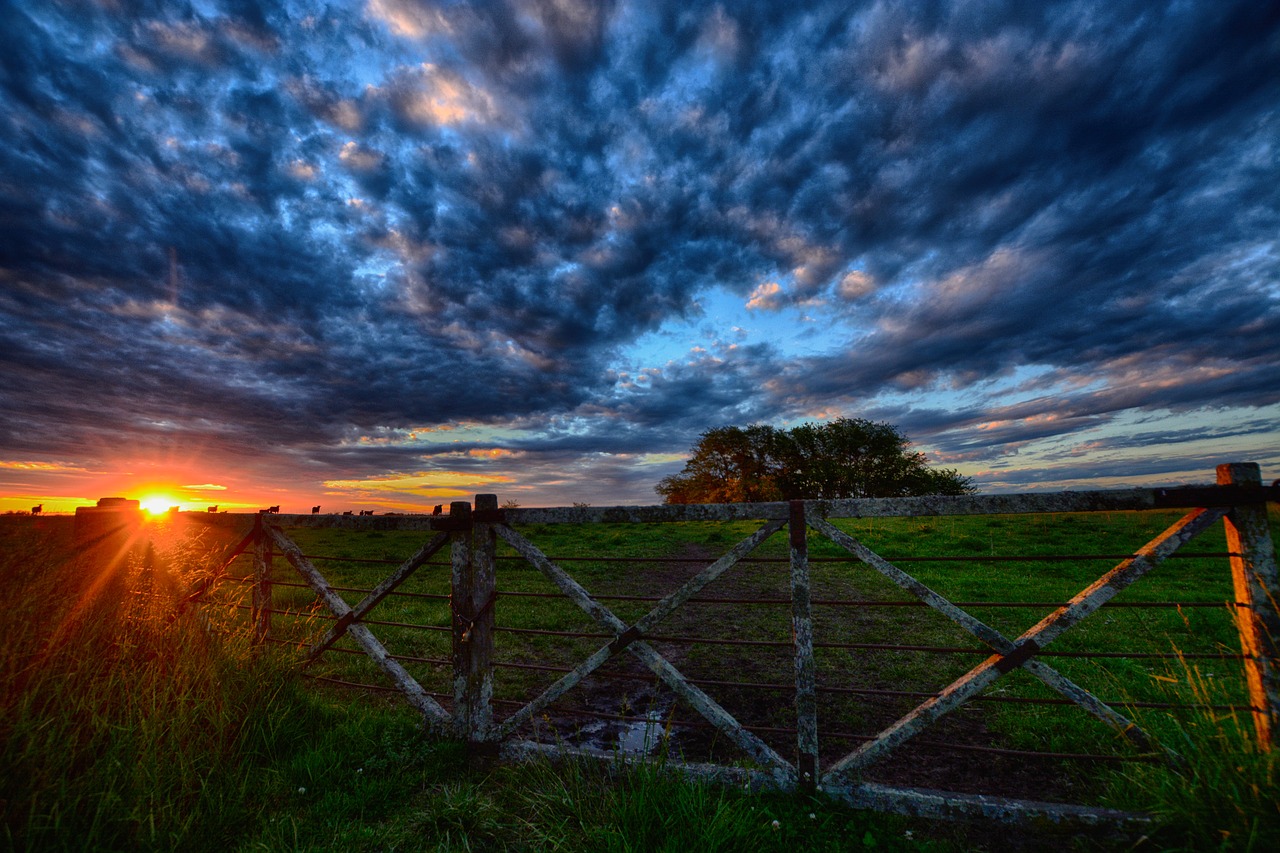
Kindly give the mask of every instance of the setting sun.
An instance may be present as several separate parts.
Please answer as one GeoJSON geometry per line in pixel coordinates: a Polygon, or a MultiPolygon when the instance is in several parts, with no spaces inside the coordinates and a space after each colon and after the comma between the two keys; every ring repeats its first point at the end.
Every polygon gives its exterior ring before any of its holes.
{"type": "Polygon", "coordinates": [[[167,495],[161,494],[150,494],[140,498],[140,507],[148,513],[152,515],[164,514],[170,507],[178,505],[179,502],[167,495]]]}

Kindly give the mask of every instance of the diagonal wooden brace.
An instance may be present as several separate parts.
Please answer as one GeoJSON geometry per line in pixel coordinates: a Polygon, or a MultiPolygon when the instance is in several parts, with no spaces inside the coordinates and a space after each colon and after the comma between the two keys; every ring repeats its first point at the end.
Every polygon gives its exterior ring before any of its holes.
{"type": "Polygon", "coordinates": [[[753,551],[764,541],[784,526],[785,522],[779,520],[770,522],[736,545],[727,553],[686,582],[682,587],[662,600],[647,614],[638,621],[635,626],[640,633],[650,633],[659,623],[734,565],[753,551]]]}
{"type": "Polygon", "coordinates": [[[969,614],[823,519],[815,518],[810,521],[810,525],[905,590],[920,598],[922,602],[953,621],[1004,657],[1002,674],[1020,665],[1049,687],[1072,701],[1141,748],[1162,750],[1170,760],[1178,761],[1176,754],[1158,745],[1154,739],[1127,717],[1109,706],[1094,694],[1062,675],[1050,666],[1032,658],[1034,651],[1029,650],[1014,663],[1008,662],[1016,647],[1014,642],[995,629],[969,614]]]}
{"type": "Polygon", "coordinates": [[[344,635],[352,624],[359,621],[378,604],[406,580],[449,541],[448,533],[440,533],[400,566],[395,572],[367,594],[365,598],[346,614],[342,615],[321,640],[309,649],[304,660],[304,666],[310,665],[325,651],[344,635]]]}
{"type": "Polygon", "coordinates": [[[995,670],[1002,675],[1006,674],[1028,662],[1035,654],[1041,650],[1039,645],[1033,640],[1027,640],[1014,645],[1012,649],[1002,654],[1000,661],[995,664],[995,670]]]}
{"type": "MultiPolygon", "coordinates": [[[[1225,515],[1226,509],[1197,509],[1173,525],[1128,559],[1071,599],[1068,604],[1047,616],[1017,639],[1018,646],[1032,641],[1042,649],[1095,611],[1122,590],[1142,576],[1225,515]]],[[[842,784],[849,773],[858,771],[876,762],[939,718],[976,696],[1004,674],[998,669],[1007,655],[996,653],[884,730],[876,737],[831,766],[823,779],[823,784],[842,784]]]]}
{"type": "MultiPolygon", "coordinates": [[[[496,534],[538,569],[599,625],[615,635],[615,639],[503,723],[498,730],[499,736],[505,736],[579,682],[612,656],[611,648],[627,631],[636,630],[642,635],[645,624],[655,624],[779,529],[786,522],[777,521],[769,523],[735,547],[732,551],[689,581],[678,591],[665,599],[634,626],[629,626],[608,608],[593,599],[583,587],[531,543],[506,525],[495,525],[496,534]]],[[[635,655],[675,692],[761,765],[788,778],[795,778],[795,768],[764,742],[746,730],[722,707],[703,691],[688,682],[678,669],[646,643],[634,639],[626,645],[627,650],[635,655]]]]}
{"type": "Polygon", "coordinates": [[[242,554],[253,542],[257,534],[256,528],[250,530],[236,545],[232,547],[216,569],[192,586],[168,618],[169,624],[181,616],[190,605],[197,601],[225,576],[226,570],[232,561],[242,554]]]}
{"type": "MultiPolygon", "coordinates": [[[[395,685],[407,698],[410,703],[423,714],[425,726],[437,734],[450,734],[454,727],[452,717],[444,708],[425,692],[421,686],[389,653],[366,626],[355,622],[348,627],[348,632],[365,650],[370,659],[390,677],[395,685]]],[[[351,611],[350,607],[330,586],[313,564],[303,555],[297,545],[279,530],[266,523],[264,530],[287,559],[339,620],[351,611]]]]}

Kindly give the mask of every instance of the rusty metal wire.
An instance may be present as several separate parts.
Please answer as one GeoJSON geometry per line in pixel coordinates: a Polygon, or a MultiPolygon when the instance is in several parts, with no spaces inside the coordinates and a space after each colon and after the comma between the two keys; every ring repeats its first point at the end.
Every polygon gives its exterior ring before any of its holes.
{"type": "MultiPolygon", "coordinates": [[[[360,624],[388,626],[431,631],[451,632],[452,628],[448,626],[427,625],[383,620],[359,619],[360,624]]],[[[337,621],[337,617],[329,613],[287,610],[272,608],[267,611],[273,616],[283,616],[313,620],[337,621]]],[[[255,609],[250,605],[228,602],[221,605],[238,609],[251,610],[255,609]]]]}
{"type": "MultiPolygon", "coordinates": [[[[990,555],[956,556],[885,556],[886,561],[896,563],[953,562],[969,563],[1107,561],[1133,559],[1135,554],[1116,553],[1112,554],[990,555]]],[[[554,563],[590,562],[595,563],[653,563],[706,565],[709,561],[702,558],[656,557],[593,557],[547,556],[554,563]]],[[[398,565],[402,560],[387,558],[358,558],[324,555],[303,554],[305,558],[311,560],[323,560],[356,564],[377,564],[398,565]]],[[[1172,555],[1169,559],[1200,559],[1240,557],[1238,553],[1226,551],[1222,552],[1182,552],[1172,555]]],[[[809,557],[810,564],[855,564],[861,562],[855,557],[809,557]]],[[[788,557],[746,557],[741,562],[745,564],[789,564],[788,557]]],[[[494,559],[504,562],[526,562],[524,557],[516,555],[499,555],[494,559]]],[[[423,563],[424,566],[451,567],[448,561],[433,560],[423,563]]]]}
{"type": "MultiPolygon", "coordinates": [[[[1247,660],[1248,656],[1236,653],[1146,652],[1113,652],[1042,650],[1036,653],[1041,657],[1174,660],[1178,659],[1215,660],[1247,660]]],[[[990,656],[994,652],[989,648],[875,643],[843,643],[813,642],[813,649],[830,649],[915,652],[939,654],[961,654],[990,656]]],[[[791,649],[794,645],[792,641],[752,640],[661,635],[644,635],[644,641],[689,645],[717,645],[791,649]]],[[[612,634],[503,627],[495,626],[492,630],[497,633],[549,636],[579,639],[612,640],[616,638],[612,634]]],[[[361,624],[445,632],[453,630],[448,626],[425,625],[384,620],[360,619],[361,624]]],[[[270,609],[272,616],[290,616],[309,619],[336,621],[336,617],[327,613],[270,609]]],[[[251,605],[224,602],[223,606],[252,611],[251,605]]]]}
{"type": "MultiPolygon", "coordinates": [[[[884,556],[887,561],[896,563],[919,562],[960,562],[969,563],[1102,561],[1134,559],[1137,555],[1129,553],[1110,554],[990,555],[956,556],[884,556]]],[[[709,560],[700,558],[646,557],[561,557],[547,556],[553,562],[635,563],[708,564],[709,560]]],[[[1237,557],[1242,556],[1235,552],[1181,552],[1171,555],[1168,559],[1196,559],[1237,557]]],[[[808,563],[857,564],[861,562],[857,557],[808,557],[808,563]]],[[[789,557],[755,557],[747,556],[740,561],[744,564],[776,563],[789,564],[789,557]]],[[[524,562],[523,556],[499,555],[496,560],[511,562],[524,562]]],[[[442,562],[436,562],[431,565],[448,565],[442,562]]]]}
{"type": "MultiPolygon", "coordinates": [[[[935,750],[985,753],[1013,757],[1055,760],[1072,760],[1125,763],[1158,763],[1163,759],[1152,755],[1139,755],[1133,756],[1054,752],[1010,749],[967,744],[960,744],[916,738],[912,742],[915,746],[935,750]]],[[[568,715],[625,722],[652,724],[656,728],[665,728],[667,722],[660,723],[645,717],[636,717],[586,710],[555,707],[556,713],[568,715]]],[[[798,732],[795,728],[745,725],[741,725],[743,729],[755,733],[795,736],[798,732]]],[[[826,738],[856,742],[867,742],[875,740],[875,736],[823,730],[822,735],[826,738]]],[[[699,720],[672,720],[669,725],[673,728],[716,730],[714,724],[699,720]]],[[[494,700],[494,704],[522,706],[522,702],[510,700],[494,700]]]]}
{"type": "MultiPolygon", "coordinates": [[[[419,593],[395,590],[387,594],[387,597],[399,597],[447,601],[451,600],[451,596],[447,594],[419,593]]],[[[331,585],[330,588],[336,591],[356,593],[362,595],[367,595],[373,590],[364,588],[351,587],[331,585]]],[[[271,582],[272,586],[276,586],[292,588],[311,589],[309,585],[302,583],[273,580],[271,582]]],[[[238,578],[234,580],[251,585],[255,580],[251,577],[248,578],[238,578]]]]}
{"type": "Polygon", "coordinates": [[[453,629],[449,626],[427,625],[379,620],[361,619],[359,623],[367,625],[377,625],[444,632],[452,632],[453,629]]]}
{"type": "MultiPolygon", "coordinates": [[[[1074,760],[1113,763],[1152,763],[1161,760],[1155,756],[1145,755],[1130,756],[1081,753],[1047,752],[1009,749],[917,739],[912,742],[919,747],[935,750],[968,752],[1047,760],[1074,760]]],[[[563,715],[637,723],[652,723],[656,728],[665,726],[647,718],[568,708],[556,707],[555,712],[563,715]]],[[[398,692],[396,688],[351,681],[307,673],[303,677],[344,687],[382,692],[398,692]]],[[[743,725],[745,730],[757,733],[796,736],[796,728],[743,725]]],[[[843,732],[825,731],[822,735],[826,738],[856,742],[874,741],[874,736],[843,732]]],[[[674,728],[714,730],[715,726],[706,721],[673,720],[669,724],[674,728]]],[[[516,700],[494,699],[493,704],[520,707],[527,703],[516,700]]],[[[427,695],[438,700],[453,700],[453,695],[425,691],[427,695]]]]}
{"type": "MultiPolygon", "coordinates": [[[[1041,650],[1036,655],[1043,657],[1125,659],[1154,659],[1243,660],[1248,659],[1247,655],[1231,653],[1191,653],[1059,651],[1041,650]]],[[[871,643],[830,643],[814,642],[813,649],[833,649],[887,651],[903,651],[942,654],[964,654],[990,656],[994,652],[985,648],[871,643]]],[[[657,635],[644,635],[645,641],[693,645],[721,645],[793,649],[792,641],[748,640],[657,635]]],[[[598,633],[495,627],[493,632],[581,639],[613,640],[615,635],[598,633]]],[[[361,619],[362,624],[387,626],[443,632],[452,631],[448,626],[424,625],[383,620],[361,619]]],[[[271,609],[270,614],[322,620],[336,621],[336,617],[329,614],[271,609]]],[[[250,605],[228,603],[223,605],[239,609],[252,610],[250,605]]]]}
{"type": "MultiPolygon", "coordinates": [[[[1170,608],[1217,608],[1234,607],[1243,609],[1252,608],[1248,602],[1225,601],[1147,601],[1125,602],[1109,601],[1102,607],[1135,609],[1170,608]]],[[[926,607],[925,603],[918,600],[864,600],[858,599],[836,600],[813,599],[811,606],[854,607],[926,607]]],[[[1019,608],[1052,609],[1068,606],[1069,602],[956,601],[951,603],[959,607],[1019,608]]],[[[687,602],[722,605],[768,605],[789,606],[793,602],[788,598],[709,598],[693,597],[687,602]]],[[[504,598],[544,598],[569,600],[562,592],[542,592],[503,591],[499,594],[504,598]]],[[[628,601],[658,603],[664,599],[659,596],[612,595],[601,594],[592,597],[599,601],[628,601]]],[[[449,594],[420,593],[393,591],[386,596],[445,601],[452,600],[449,594]]],[[[333,590],[366,595],[372,590],[363,588],[332,586],[333,590]]],[[[307,584],[279,581],[272,581],[273,586],[308,589],[307,584]]],[[[251,577],[229,579],[244,584],[251,584],[255,581],[251,577]]]]}
{"type": "MultiPolygon", "coordinates": [[[[1247,602],[1223,601],[1160,601],[1122,602],[1110,601],[1101,606],[1110,609],[1114,608],[1135,609],[1230,608],[1250,609],[1252,605],[1247,602]]],[[[926,607],[923,601],[895,600],[887,601],[865,600],[833,600],[813,599],[811,606],[856,607],[926,607]]],[[[951,603],[958,607],[979,608],[1028,608],[1049,610],[1067,606],[1069,602],[1013,602],[991,601],[959,601],[951,603]]],[[[700,598],[695,596],[686,602],[722,605],[768,605],[791,606],[791,599],[700,598]]],[[[563,593],[505,591],[498,594],[503,598],[543,598],[569,600],[563,593]]],[[[451,601],[451,595],[444,594],[391,591],[386,598],[399,597],[443,601],[451,601]]],[[[628,601],[656,603],[664,599],[658,596],[594,595],[596,601],[628,601]]],[[[371,590],[363,588],[331,586],[336,591],[367,595],[371,590]]],[[[306,584],[272,580],[272,586],[309,589],[306,584]]],[[[253,578],[231,578],[236,582],[250,585],[254,582],[253,578]]]]}
{"type": "MultiPolygon", "coordinates": [[[[1118,700],[1102,700],[1105,704],[1135,708],[1236,711],[1250,711],[1261,710],[1248,705],[1191,703],[1171,703],[1118,700]]],[[[936,698],[939,694],[933,692],[841,687],[817,685],[818,692],[840,695],[858,695],[916,699],[936,698]]],[[[689,678],[689,683],[702,687],[742,688],[783,692],[793,692],[796,685],[689,678]]],[[[1010,704],[1053,705],[1073,706],[1078,704],[1068,699],[984,695],[975,696],[975,701],[1010,704]]],[[[613,672],[597,669],[591,676],[611,680],[653,681],[656,677],[651,673],[629,673],[613,672]]],[[[567,674],[572,668],[510,662],[494,661],[495,667],[549,672],[567,674]]]]}
{"type": "MultiPolygon", "coordinates": [[[[1249,705],[1194,703],[1175,703],[1123,700],[1103,700],[1105,704],[1135,708],[1177,710],[1206,710],[1251,712],[1259,709],[1249,705]]],[[[938,694],[934,692],[842,687],[817,685],[818,692],[840,695],[874,696],[896,698],[922,699],[935,698],[938,694]]],[[[786,692],[794,691],[794,684],[779,684],[690,678],[689,683],[702,687],[740,688],[786,692]]],[[[1070,699],[1003,696],[987,695],[975,696],[975,701],[1009,704],[1072,706],[1076,704],[1070,699]]],[[[566,674],[574,670],[568,667],[520,663],[509,661],[494,661],[494,667],[566,674]]],[[[622,673],[597,670],[591,676],[613,680],[634,680],[651,681],[656,677],[649,673],[622,673]]],[[[452,664],[449,659],[420,657],[401,655],[389,655],[397,661],[447,666],[452,664]]],[[[331,646],[329,650],[352,655],[364,655],[363,651],[331,646]]]]}
{"type": "MultiPolygon", "coordinates": [[[[1169,710],[1208,710],[1230,712],[1250,712],[1261,710],[1253,706],[1236,704],[1180,703],[1122,700],[1103,700],[1105,704],[1133,708],[1169,710]]],[[[939,694],[923,691],[911,691],[868,688],[850,688],[818,685],[818,692],[842,695],[859,695],[914,699],[934,698],[939,694]]],[[[709,679],[689,679],[689,683],[702,687],[742,688],[783,692],[792,692],[795,688],[793,684],[781,684],[729,681],[709,679]]],[[[1068,699],[984,695],[976,696],[974,701],[997,703],[1054,706],[1071,706],[1077,704],[1068,699]]],[[[511,662],[495,661],[494,667],[568,674],[572,668],[511,662]]],[[[591,676],[613,680],[638,680],[649,681],[655,678],[652,674],[611,672],[598,670],[591,676]]],[[[398,655],[389,655],[393,659],[403,662],[448,666],[452,663],[449,659],[398,655]]],[[[363,657],[365,651],[332,646],[325,652],[335,652],[363,657]]],[[[270,639],[270,643],[299,647],[307,644],[282,640],[270,639]]],[[[379,688],[394,692],[396,688],[379,688]]]]}
{"type": "MultiPolygon", "coordinates": [[[[1046,657],[1103,658],[1240,660],[1247,657],[1241,654],[1219,653],[1158,653],[1122,652],[1054,651],[1042,650],[1036,655],[1046,657]]],[[[848,649],[922,652],[944,654],[965,654],[989,656],[994,653],[990,648],[868,643],[835,643],[813,642],[813,649],[848,649]]],[[[661,635],[643,635],[644,641],[694,645],[719,645],[753,647],[794,648],[793,641],[752,640],[661,635]]],[[[616,638],[611,634],[502,627],[494,626],[494,633],[505,633],[587,639],[610,640],[616,638]]]]}
{"type": "MultiPolygon", "coordinates": [[[[1110,601],[1102,606],[1109,608],[1213,608],[1227,607],[1250,608],[1248,602],[1220,601],[1146,601],[1124,602],[1110,601]]],[[[925,603],[918,600],[813,599],[810,605],[838,607],[926,607],[925,603]]],[[[960,607],[1024,608],[1053,609],[1068,606],[1069,602],[999,601],[957,601],[951,603],[960,607]]],[[[726,605],[767,605],[790,606],[793,602],[788,598],[739,598],[693,597],[687,603],[726,605]]],[[[499,594],[505,598],[551,598],[568,599],[562,592],[503,591],[499,594]]],[[[617,595],[599,594],[592,597],[601,601],[631,601],[656,603],[663,600],[662,596],[617,595]]],[[[396,590],[389,593],[386,597],[401,597],[432,600],[449,601],[452,596],[441,593],[417,593],[396,590]]],[[[332,586],[333,590],[366,595],[372,590],[358,587],[332,586]]],[[[273,586],[308,589],[308,584],[272,580],[273,586]]],[[[253,578],[231,578],[236,582],[252,584],[253,578]]]]}
{"type": "MultiPolygon", "coordinates": [[[[1231,606],[1250,607],[1246,602],[1208,601],[1186,602],[1176,601],[1122,602],[1110,601],[1102,606],[1114,608],[1170,608],[1189,607],[1193,608],[1210,607],[1215,608],[1231,606]]],[[[837,600],[814,599],[810,602],[812,606],[893,607],[926,607],[925,602],[918,600],[865,600],[859,599],[837,600]]],[[[790,606],[794,602],[789,598],[721,598],[691,597],[686,603],[697,603],[731,605],[771,605],[790,606]]],[[[961,607],[1035,608],[1050,609],[1068,606],[1069,602],[1048,602],[958,601],[951,604],[961,607]]],[[[664,599],[660,596],[647,596],[598,594],[591,596],[598,601],[619,601],[658,602],[664,599]]],[[[568,600],[562,592],[527,592],[505,591],[500,594],[505,598],[558,598],[568,600]]]]}

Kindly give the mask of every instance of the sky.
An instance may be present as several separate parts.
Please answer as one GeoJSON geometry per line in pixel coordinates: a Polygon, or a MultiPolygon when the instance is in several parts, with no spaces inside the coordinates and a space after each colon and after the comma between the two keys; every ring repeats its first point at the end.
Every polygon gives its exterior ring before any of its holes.
{"type": "Polygon", "coordinates": [[[68,511],[109,494],[228,509],[417,511],[486,492],[526,506],[656,504],[655,483],[678,470],[702,431],[726,425],[790,425],[845,416],[894,423],[933,464],[957,469],[985,493],[1211,482],[1218,462],[1258,461],[1268,481],[1280,474],[1280,10],[1265,2],[647,2],[529,2],[0,0],[0,510],[68,511]]]}

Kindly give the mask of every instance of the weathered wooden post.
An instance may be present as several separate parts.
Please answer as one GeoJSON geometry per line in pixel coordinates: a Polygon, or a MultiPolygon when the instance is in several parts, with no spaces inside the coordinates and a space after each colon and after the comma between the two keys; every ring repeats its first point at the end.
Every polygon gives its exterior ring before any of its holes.
{"type": "Polygon", "coordinates": [[[468,659],[468,677],[473,738],[473,746],[485,743],[485,751],[497,744],[491,744],[493,680],[493,653],[496,593],[496,533],[494,528],[499,512],[497,495],[482,494],[475,497],[476,522],[474,526],[473,541],[471,588],[471,628],[467,643],[468,659]]]}
{"type": "MultiPolygon", "coordinates": [[[[1228,548],[1234,555],[1231,560],[1235,599],[1245,605],[1237,609],[1236,618],[1240,639],[1258,743],[1264,749],[1275,749],[1280,735],[1280,580],[1278,576],[1276,554],[1269,530],[1266,503],[1260,502],[1235,506],[1224,519],[1228,548]]],[[[1217,484],[1260,488],[1261,484],[1260,466],[1255,463],[1230,463],[1217,466],[1217,484]]]]}
{"type": "Polygon", "coordinates": [[[795,667],[798,762],[798,786],[801,791],[812,792],[816,787],[819,777],[818,735],[816,704],[816,671],[813,653],[813,639],[807,543],[807,527],[804,501],[794,500],[789,504],[789,520],[790,558],[793,616],[793,634],[795,649],[795,667]]]}
{"type": "Polygon", "coordinates": [[[260,513],[255,520],[253,553],[254,579],[252,591],[252,601],[253,643],[263,643],[271,637],[271,574],[273,555],[271,540],[265,529],[265,517],[260,513]]]}
{"type": "Polygon", "coordinates": [[[452,664],[454,683],[454,718],[459,737],[470,740],[472,730],[468,687],[469,657],[466,648],[470,602],[471,562],[471,505],[467,502],[451,502],[448,522],[451,542],[451,588],[452,664]]]}
{"type": "MultiPolygon", "coordinates": [[[[485,743],[491,729],[492,659],[493,554],[496,549],[491,523],[483,523],[479,530],[474,526],[470,503],[454,501],[450,508],[452,551],[452,588],[451,596],[453,639],[454,713],[460,735],[474,751],[480,749],[485,743]]],[[[496,511],[496,498],[492,496],[477,496],[477,510],[496,511]]]]}

